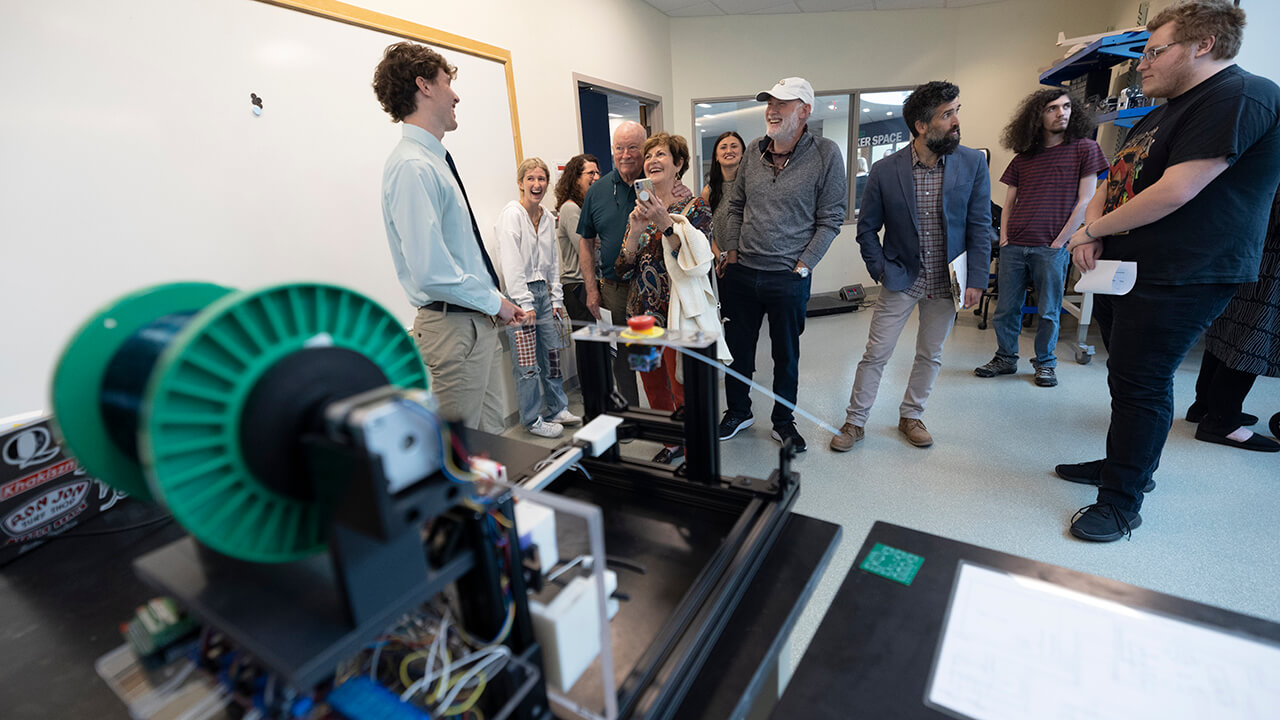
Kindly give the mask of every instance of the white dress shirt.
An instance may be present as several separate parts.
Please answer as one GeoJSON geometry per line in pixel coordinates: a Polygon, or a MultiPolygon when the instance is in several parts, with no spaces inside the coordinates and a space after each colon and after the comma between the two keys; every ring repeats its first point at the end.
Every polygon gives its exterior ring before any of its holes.
{"type": "Polygon", "coordinates": [[[499,313],[502,296],[491,280],[472,227],[466,202],[445,159],[446,151],[440,140],[425,130],[414,125],[404,124],[402,138],[385,163],[382,190],[382,205],[385,228],[396,273],[410,303],[417,308],[438,301],[464,306],[492,315],[499,313]]]}

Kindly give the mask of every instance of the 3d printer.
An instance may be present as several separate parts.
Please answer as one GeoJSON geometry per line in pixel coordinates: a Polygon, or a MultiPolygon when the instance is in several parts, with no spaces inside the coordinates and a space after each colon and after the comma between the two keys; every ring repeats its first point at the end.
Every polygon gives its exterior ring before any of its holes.
{"type": "MultiPolygon", "coordinates": [[[[119,299],[94,315],[73,337],[58,363],[53,386],[54,413],[67,443],[90,472],[135,497],[162,503],[191,536],[135,560],[142,580],[169,596],[294,695],[326,700],[345,686],[337,670],[446,589],[456,601],[458,631],[508,649],[473,708],[489,717],[672,717],[799,492],[787,449],[769,479],[721,477],[716,422],[719,383],[709,355],[715,336],[624,337],[618,329],[585,328],[574,334],[588,425],[574,440],[551,451],[464,429],[435,413],[416,348],[394,317],[365,297],[334,285],[292,284],[245,292],[199,282],[156,286],[119,299]],[[609,556],[634,570],[619,572],[616,591],[627,598],[602,633],[605,650],[568,691],[547,690],[528,596],[549,577],[523,544],[514,504],[520,496],[533,503],[536,489],[550,506],[598,507],[595,519],[609,556]],[[686,407],[671,414],[629,407],[610,391],[609,344],[624,353],[667,342],[685,347],[686,407]],[[644,439],[685,444],[688,459],[677,468],[623,458],[616,439],[644,439]],[[508,485],[497,472],[478,473],[469,461],[478,452],[506,465],[508,485]]],[[[588,532],[562,526],[556,539],[564,556],[600,555],[588,532]]],[[[294,704],[270,709],[284,716],[306,710],[294,704]]]]}

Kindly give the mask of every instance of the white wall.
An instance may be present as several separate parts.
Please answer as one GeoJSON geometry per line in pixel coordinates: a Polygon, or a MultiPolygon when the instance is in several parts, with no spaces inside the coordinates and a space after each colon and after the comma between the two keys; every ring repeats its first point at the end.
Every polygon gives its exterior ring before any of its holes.
{"type": "Polygon", "coordinates": [[[1280,83],[1280,55],[1275,46],[1275,33],[1280,27],[1280,3],[1275,0],[1245,0],[1240,4],[1247,14],[1247,24],[1241,50],[1236,60],[1241,67],[1250,72],[1280,83]]]}
{"type": "MultiPolygon", "coordinates": [[[[671,19],[675,132],[689,135],[691,98],[744,96],[772,86],[779,77],[799,75],[811,80],[816,92],[910,86],[934,79],[949,79],[961,87],[963,142],[970,147],[991,147],[993,184],[997,197],[1004,197],[997,178],[1012,156],[998,147],[998,136],[1019,99],[1036,88],[1039,72],[1063,56],[1054,44],[1058,30],[1069,36],[1097,32],[1111,22],[1115,0],[1080,0],[1073,3],[1009,0],[988,5],[947,9],[671,19]]],[[[856,246],[854,227],[848,224],[814,274],[814,292],[826,292],[852,282],[870,283],[856,246]]]]}
{"type": "MultiPolygon", "coordinates": [[[[581,151],[576,114],[576,86],[571,76],[574,72],[666,98],[671,98],[672,66],[670,54],[666,52],[669,18],[639,0],[557,0],[553,3],[527,3],[510,0],[466,0],[462,2],[422,2],[418,0],[351,0],[354,4],[508,49],[512,54],[525,156],[569,158],[581,151]]],[[[662,109],[664,127],[671,127],[671,106],[664,102],[662,109]]]]}
{"type": "MultiPolygon", "coordinates": [[[[421,3],[407,0],[356,0],[358,6],[511,50],[524,155],[566,159],[580,151],[573,72],[610,81],[660,96],[671,97],[671,58],[667,51],[669,18],[637,0],[560,0],[552,13],[545,6],[495,0],[470,0],[468,3],[421,3]],[[631,29],[602,44],[598,37],[575,34],[566,27],[631,29]]],[[[21,308],[11,301],[0,316],[0,416],[47,407],[48,380],[62,344],[24,342],[38,326],[64,338],[103,302],[123,291],[113,289],[111,264],[69,253],[62,268],[15,260],[30,255],[19,242],[74,249],[73,238],[58,237],[62,221],[76,214],[78,193],[102,193],[71,177],[45,183],[41,178],[7,176],[4,181],[31,193],[59,193],[69,211],[40,225],[42,232],[5,233],[0,278],[18,272],[21,277],[39,276],[40,295],[21,308]],[[69,266],[81,270],[72,277],[66,270],[69,266]]],[[[41,133],[7,132],[0,138],[0,159],[46,152],[51,159],[65,159],[72,152],[66,142],[47,142],[34,136],[54,132],[59,124],[89,123],[95,127],[119,120],[96,112],[95,98],[117,98],[139,94],[139,78],[128,72],[95,73],[83,64],[72,77],[63,77],[19,52],[23,35],[47,32],[44,26],[23,28],[24,19],[52,14],[5,12],[2,35],[16,41],[0,43],[0,63],[15,73],[42,75],[50,91],[61,91],[60,108],[79,102],[83,110],[76,118],[54,116],[50,104],[28,96],[6,110],[5,126],[41,128],[41,133]]],[[[94,168],[121,167],[117,155],[138,153],[140,157],[163,157],[175,143],[181,145],[188,124],[183,122],[184,95],[203,92],[202,99],[227,78],[174,77],[171,82],[147,83],[145,108],[154,141],[145,138],[134,146],[75,149],[75,161],[94,168]]],[[[77,24],[74,9],[55,21],[66,23],[67,53],[99,50],[134,55],[141,70],[165,72],[182,64],[164,62],[165,50],[136,43],[122,50],[110,33],[98,34],[87,20],[77,24]]],[[[207,23],[207,12],[229,22],[233,14],[205,9],[206,17],[184,17],[181,4],[165,5],[172,27],[180,29],[190,51],[216,53],[226,47],[228,56],[236,52],[219,23],[207,23]]],[[[122,261],[136,254],[138,234],[100,230],[90,238],[96,252],[122,261]]],[[[361,260],[382,268],[373,283],[385,282],[387,303],[398,316],[412,316],[401,296],[384,243],[375,258],[361,260]]],[[[179,152],[168,152],[169,169],[159,174],[170,179],[177,193],[206,176],[199,171],[201,162],[179,152]]],[[[349,82],[365,88],[371,124],[393,135],[397,132],[380,112],[368,87],[376,57],[349,82]]],[[[311,270],[285,260],[271,260],[275,268],[290,268],[307,276],[342,278],[350,270],[339,264],[311,270]]],[[[113,5],[118,21],[128,23],[131,14],[156,12],[151,0],[131,0],[113,5]]],[[[149,212],[115,219],[111,227],[156,227],[156,221],[149,212]]],[[[464,108],[487,104],[475,90],[469,93],[465,72],[456,83],[464,108]]],[[[201,269],[156,277],[151,282],[204,278],[201,269]]],[[[251,0],[223,0],[264,12],[289,13],[251,0]]],[[[324,21],[297,12],[297,32],[324,21]]],[[[257,163],[290,163],[270,150],[256,156],[257,163]]],[[[236,254],[231,247],[208,247],[209,252],[228,262],[236,254]]],[[[322,205],[313,209],[317,223],[336,210],[322,205]]],[[[510,138],[505,132],[494,133],[495,146],[509,148],[510,138]]],[[[492,161],[475,152],[458,164],[492,161]]],[[[504,180],[499,192],[514,197],[514,184],[504,180]]],[[[353,186],[349,192],[376,193],[376,184],[363,190],[353,186]]],[[[343,216],[329,218],[331,226],[347,222],[343,216]]],[[[505,101],[491,110],[504,117],[505,101]]],[[[115,207],[119,215],[138,203],[115,207]]],[[[491,226],[492,218],[478,218],[482,226],[491,226]]],[[[473,197],[486,189],[470,185],[473,197]]],[[[385,150],[374,160],[379,168],[385,150]]],[[[670,123],[670,107],[662,108],[670,123]]]]}

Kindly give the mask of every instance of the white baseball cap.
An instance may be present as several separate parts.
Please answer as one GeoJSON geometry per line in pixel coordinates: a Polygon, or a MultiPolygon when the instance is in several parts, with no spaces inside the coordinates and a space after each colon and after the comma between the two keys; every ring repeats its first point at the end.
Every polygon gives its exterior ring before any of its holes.
{"type": "Polygon", "coordinates": [[[798,99],[812,107],[814,103],[814,92],[809,82],[803,78],[797,77],[789,77],[781,80],[769,91],[762,91],[757,94],[756,100],[762,102],[767,101],[771,97],[781,100],[789,100],[798,99]]]}

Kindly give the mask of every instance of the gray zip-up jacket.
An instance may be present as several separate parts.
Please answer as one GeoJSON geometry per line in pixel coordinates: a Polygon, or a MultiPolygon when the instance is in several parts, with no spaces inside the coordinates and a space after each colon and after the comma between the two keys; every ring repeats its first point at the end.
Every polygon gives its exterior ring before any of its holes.
{"type": "Polygon", "coordinates": [[[716,238],[721,251],[737,250],[739,263],[754,270],[777,271],[793,270],[798,260],[813,269],[827,251],[845,219],[848,206],[848,184],[843,157],[836,143],[805,130],[784,169],[775,176],[773,168],[764,163],[763,154],[770,141],[766,135],[749,143],[728,199],[729,213],[723,238],[716,238]]]}

